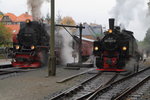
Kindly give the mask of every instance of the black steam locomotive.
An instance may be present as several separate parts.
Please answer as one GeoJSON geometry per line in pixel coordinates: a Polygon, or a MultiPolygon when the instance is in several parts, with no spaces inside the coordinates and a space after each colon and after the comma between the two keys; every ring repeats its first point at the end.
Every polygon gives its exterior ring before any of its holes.
{"type": "Polygon", "coordinates": [[[49,48],[49,35],[46,30],[45,27],[46,26],[42,23],[34,21],[26,20],[26,22],[21,23],[20,28],[20,30],[16,37],[13,40],[13,50],[15,55],[14,56],[14,60],[12,61],[12,65],[16,67],[38,67],[44,64],[46,64],[47,60],[47,55],[49,48]]]}
{"type": "Polygon", "coordinates": [[[109,25],[110,29],[109,30],[105,32],[105,35],[101,40],[97,41],[94,42],[93,54],[96,56],[95,64],[98,69],[96,70],[107,71],[125,71],[125,68],[123,67],[127,66],[128,62],[132,59],[134,59],[135,63],[132,65],[129,66],[134,66],[136,69],[137,71],[139,58],[138,47],[136,41],[136,40],[133,35],[133,32],[126,30],[120,30],[120,27],[115,27],[114,24],[114,19],[109,19],[109,25]]]}

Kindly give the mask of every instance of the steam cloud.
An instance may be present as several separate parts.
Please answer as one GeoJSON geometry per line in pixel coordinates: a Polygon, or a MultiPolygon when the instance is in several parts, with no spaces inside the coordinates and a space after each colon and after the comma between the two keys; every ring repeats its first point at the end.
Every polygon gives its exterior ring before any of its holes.
{"type": "Polygon", "coordinates": [[[128,26],[133,19],[135,18],[135,13],[138,11],[142,11],[140,10],[143,5],[144,7],[144,3],[143,0],[116,0],[117,4],[116,2],[116,5],[112,10],[113,17],[115,18],[117,22],[121,22],[123,25],[128,26]]]}
{"type": "Polygon", "coordinates": [[[41,8],[42,4],[46,1],[48,2],[50,0],[27,0],[28,9],[30,10],[32,14],[33,20],[39,20],[41,17],[41,8]]]}
{"type": "Polygon", "coordinates": [[[111,11],[112,17],[116,19],[116,25],[120,25],[120,24],[131,30],[135,33],[135,37],[137,38],[137,36],[139,40],[143,40],[143,39],[145,36],[145,34],[147,30],[150,26],[150,6],[149,9],[147,5],[148,1],[149,0],[116,0],[116,4],[111,11]]]}
{"type": "Polygon", "coordinates": [[[72,43],[73,39],[72,38],[65,30],[61,29],[59,32],[62,36],[62,41],[63,45],[62,50],[61,57],[63,61],[62,62],[63,64],[72,63],[74,60],[72,56],[73,49],[72,48],[72,43]]]}
{"type": "MultiPolygon", "coordinates": [[[[120,23],[127,27],[132,26],[133,28],[133,25],[135,29],[131,31],[134,31],[137,35],[142,36],[144,32],[145,34],[148,28],[150,28],[150,2],[149,0],[149,5],[147,8],[147,1],[145,0],[116,0],[116,4],[114,8],[113,8],[111,12],[112,14],[112,18],[113,16],[116,20],[118,25],[120,23]],[[131,23],[132,21],[132,25],[131,23]]],[[[134,67],[132,66],[136,64],[136,63],[135,59],[131,58],[126,66],[127,69],[131,69],[134,67]]]]}

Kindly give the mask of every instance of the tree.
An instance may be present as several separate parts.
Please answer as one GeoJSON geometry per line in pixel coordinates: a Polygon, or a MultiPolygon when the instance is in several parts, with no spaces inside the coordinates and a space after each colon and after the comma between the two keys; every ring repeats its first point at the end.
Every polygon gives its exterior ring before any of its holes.
{"type": "Polygon", "coordinates": [[[67,16],[65,17],[61,20],[61,24],[70,25],[76,25],[76,24],[72,17],[67,16]]]}
{"type": "Polygon", "coordinates": [[[138,42],[139,47],[142,51],[146,53],[147,57],[149,55],[150,51],[150,27],[147,31],[146,35],[143,41],[138,42]]]}
{"type": "Polygon", "coordinates": [[[56,16],[56,22],[57,24],[61,24],[62,18],[62,16],[58,10],[57,16],[56,14],[57,18],[56,16]]]}
{"type": "Polygon", "coordinates": [[[46,19],[47,23],[50,23],[51,20],[49,12],[46,16],[45,21],[46,19]]]}
{"type": "Polygon", "coordinates": [[[12,34],[10,29],[6,27],[1,23],[0,24],[0,45],[2,45],[6,43],[11,42],[12,38],[12,34]]]}
{"type": "Polygon", "coordinates": [[[147,31],[146,35],[144,39],[144,41],[146,44],[150,44],[150,27],[147,31]]]}

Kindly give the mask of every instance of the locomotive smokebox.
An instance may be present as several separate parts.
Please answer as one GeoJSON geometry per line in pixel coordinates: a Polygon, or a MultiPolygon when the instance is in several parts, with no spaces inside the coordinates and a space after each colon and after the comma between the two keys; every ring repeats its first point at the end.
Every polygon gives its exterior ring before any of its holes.
{"type": "Polygon", "coordinates": [[[114,23],[115,19],[114,18],[110,18],[109,21],[109,29],[113,30],[114,28],[114,23]]]}

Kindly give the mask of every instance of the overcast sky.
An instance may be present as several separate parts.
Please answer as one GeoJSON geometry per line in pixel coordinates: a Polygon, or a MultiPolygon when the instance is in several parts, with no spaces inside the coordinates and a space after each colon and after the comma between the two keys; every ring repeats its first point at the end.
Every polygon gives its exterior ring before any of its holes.
{"type": "MultiPolygon", "coordinates": [[[[64,17],[65,16],[69,16],[73,17],[74,20],[78,23],[84,23],[82,22],[93,23],[101,24],[104,26],[108,26],[108,17],[109,19],[112,15],[112,12],[111,12],[113,8],[116,4],[116,0],[55,0],[56,2],[55,6],[56,10],[55,12],[57,16],[58,12],[60,15],[64,17]]],[[[23,13],[28,11],[26,2],[28,1],[24,0],[0,0],[0,10],[5,13],[9,12],[13,13],[17,15],[19,15],[23,13]]],[[[139,27],[140,27],[139,22],[135,20],[133,20],[132,23],[128,28],[133,30],[134,32],[135,30],[135,36],[138,40],[142,40],[144,38],[145,34],[146,33],[142,31],[142,28],[136,28],[139,27]],[[136,24],[136,25],[134,24],[135,22],[136,24]],[[137,27],[136,26],[137,24],[137,27]]],[[[49,11],[49,3],[45,2],[43,5],[41,10],[44,17],[49,11]]],[[[147,7],[146,1],[149,1],[147,0],[143,0],[144,3],[145,1],[145,7],[147,7]]],[[[130,11],[129,12],[130,14],[130,11]]]]}

